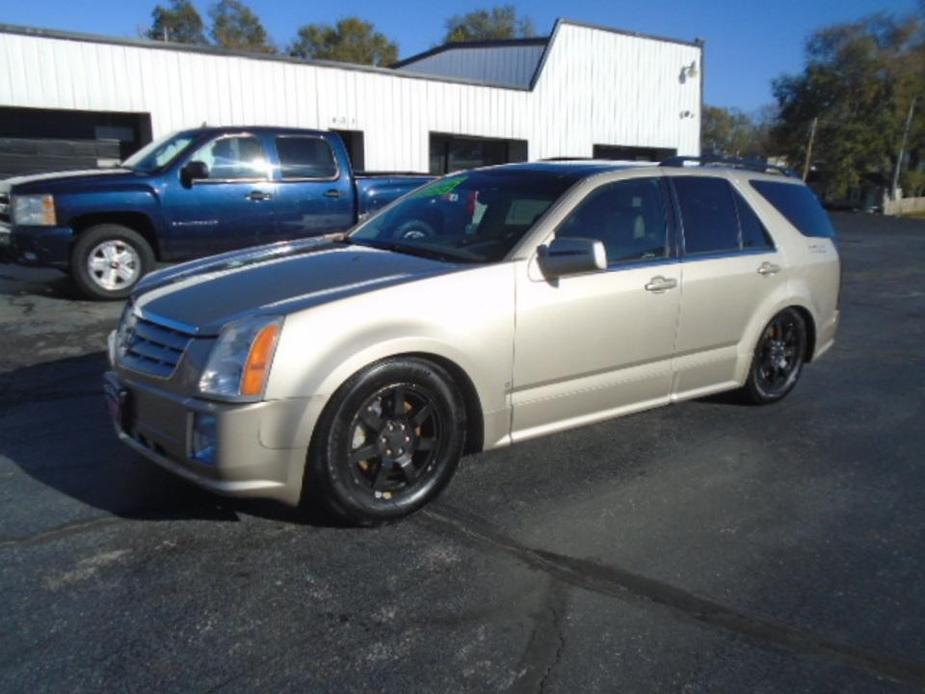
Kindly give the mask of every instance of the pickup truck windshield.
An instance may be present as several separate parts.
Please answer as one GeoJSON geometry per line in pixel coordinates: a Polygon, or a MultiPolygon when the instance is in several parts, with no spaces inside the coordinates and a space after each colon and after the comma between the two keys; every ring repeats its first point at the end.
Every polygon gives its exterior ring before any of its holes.
{"type": "Polygon", "coordinates": [[[502,260],[539,218],[574,182],[574,178],[547,173],[487,169],[449,176],[425,185],[383,213],[373,218],[350,235],[348,242],[432,257],[450,262],[492,263],[502,260]]]}
{"type": "Polygon", "coordinates": [[[194,139],[193,135],[186,133],[175,133],[153,141],[124,161],[122,166],[139,172],[150,173],[168,164],[191,144],[194,139]]]}

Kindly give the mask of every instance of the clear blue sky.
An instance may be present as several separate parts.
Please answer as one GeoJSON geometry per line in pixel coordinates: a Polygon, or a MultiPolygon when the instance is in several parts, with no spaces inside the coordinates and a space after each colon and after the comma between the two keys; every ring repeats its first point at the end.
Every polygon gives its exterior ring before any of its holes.
{"type": "MultiPolygon", "coordinates": [[[[628,3],[613,0],[537,0],[514,3],[520,12],[532,17],[538,33],[547,34],[558,16],[631,30],[690,40],[698,36],[706,40],[706,100],[709,104],[738,107],[748,112],[773,101],[769,81],[782,73],[798,71],[802,64],[804,39],[813,29],[830,23],[853,20],[878,11],[902,13],[913,10],[916,0],[637,0],[628,3]]],[[[288,44],[298,26],[312,22],[332,22],[351,13],[374,22],[378,28],[399,43],[402,58],[427,49],[439,42],[448,16],[495,4],[476,0],[457,0],[451,3],[423,2],[419,0],[340,0],[336,2],[301,2],[294,0],[251,0],[247,3],[254,9],[277,44],[288,44]]],[[[129,37],[135,37],[149,22],[154,0],[0,0],[0,22],[129,37]]],[[[204,18],[211,0],[194,1],[204,18]]]]}

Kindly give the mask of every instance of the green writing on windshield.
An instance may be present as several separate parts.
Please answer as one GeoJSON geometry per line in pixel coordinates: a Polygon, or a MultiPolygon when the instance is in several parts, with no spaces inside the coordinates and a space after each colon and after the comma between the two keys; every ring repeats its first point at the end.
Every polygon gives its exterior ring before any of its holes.
{"type": "Polygon", "coordinates": [[[427,185],[414,194],[412,198],[420,198],[437,197],[448,194],[454,190],[468,178],[467,176],[459,176],[452,178],[446,179],[427,185]]]}

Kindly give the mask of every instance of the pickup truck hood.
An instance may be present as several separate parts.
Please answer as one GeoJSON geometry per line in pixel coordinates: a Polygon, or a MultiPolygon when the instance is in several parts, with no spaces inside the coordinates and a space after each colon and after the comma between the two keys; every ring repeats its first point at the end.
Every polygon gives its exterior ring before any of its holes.
{"type": "Polygon", "coordinates": [[[13,177],[0,181],[0,193],[9,193],[13,187],[17,188],[17,192],[44,192],[40,189],[56,187],[60,184],[86,183],[91,182],[103,177],[109,180],[115,178],[131,179],[137,175],[129,169],[115,168],[113,169],[97,169],[66,171],[55,172],[13,177]]]}
{"type": "Polygon", "coordinates": [[[291,243],[287,242],[202,259],[150,274],[140,283],[132,298],[137,314],[199,336],[217,335],[225,324],[234,320],[255,315],[284,315],[363,292],[372,291],[434,275],[458,271],[470,266],[452,264],[409,255],[343,243],[329,237],[291,243]]]}

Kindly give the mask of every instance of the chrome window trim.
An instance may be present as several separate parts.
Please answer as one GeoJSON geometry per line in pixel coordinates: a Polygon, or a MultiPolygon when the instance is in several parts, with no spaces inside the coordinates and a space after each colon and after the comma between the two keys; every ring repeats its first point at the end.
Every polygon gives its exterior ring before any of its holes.
{"type": "Polygon", "coordinates": [[[742,249],[731,251],[720,251],[686,255],[681,256],[679,260],[682,262],[694,262],[704,260],[731,258],[756,255],[773,254],[778,253],[777,249],[762,248],[760,249],[742,249]]]}

